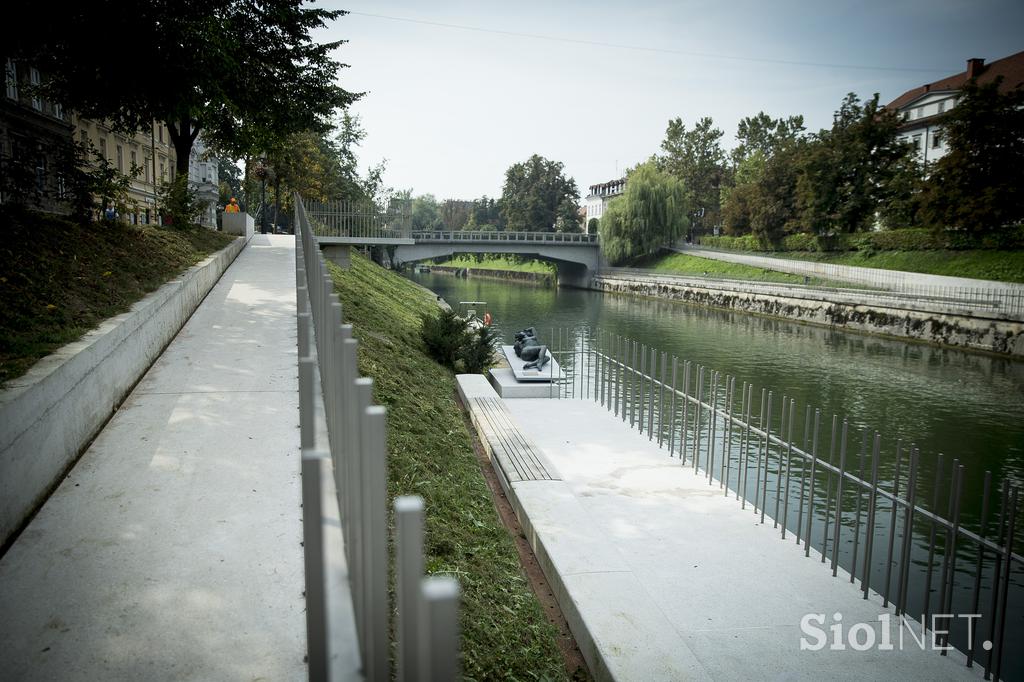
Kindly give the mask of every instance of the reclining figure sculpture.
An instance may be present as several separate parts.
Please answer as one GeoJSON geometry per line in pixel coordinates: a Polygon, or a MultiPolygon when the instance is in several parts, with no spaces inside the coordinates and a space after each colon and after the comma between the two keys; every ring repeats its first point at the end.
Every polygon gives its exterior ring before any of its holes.
{"type": "Polygon", "coordinates": [[[550,354],[545,346],[537,339],[535,328],[531,327],[515,333],[514,351],[516,355],[528,363],[524,365],[524,369],[541,369],[550,359],[550,354]]]}

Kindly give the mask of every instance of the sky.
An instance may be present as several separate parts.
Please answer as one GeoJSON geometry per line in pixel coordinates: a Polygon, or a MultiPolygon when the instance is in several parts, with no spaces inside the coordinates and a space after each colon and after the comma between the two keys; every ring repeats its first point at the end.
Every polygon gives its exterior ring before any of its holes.
{"type": "Polygon", "coordinates": [[[774,117],[802,114],[810,132],[831,125],[832,115],[848,91],[867,99],[877,92],[884,104],[909,89],[965,70],[966,58],[979,57],[991,61],[1024,50],[1024,3],[1019,0],[825,0],[629,2],[486,2],[346,0],[342,2],[317,2],[315,6],[350,11],[315,34],[316,40],[347,40],[334,56],[345,65],[338,82],[349,91],[366,93],[349,111],[359,116],[367,135],[358,153],[363,166],[386,161],[385,184],[442,199],[500,196],[506,168],[536,153],[562,163],[585,197],[588,186],[620,177],[625,170],[659,152],[668,121],[679,116],[688,127],[708,115],[723,132],[723,147],[732,148],[739,119],[764,111],[774,117]]]}

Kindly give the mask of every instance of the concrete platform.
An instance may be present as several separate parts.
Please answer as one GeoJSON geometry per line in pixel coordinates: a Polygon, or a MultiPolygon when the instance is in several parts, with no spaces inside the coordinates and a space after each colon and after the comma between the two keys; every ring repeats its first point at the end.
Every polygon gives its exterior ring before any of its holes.
{"type": "Polygon", "coordinates": [[[864,679],[947,680],[981,679],[980,668],[966,669],[964,656],[953,650],[947,658],[909,642],[904,650],[801,650],[801,619],[808,613],[826,613],[825,629],[838,612],[847,628],[863,621],[881,641],[879,615],[893,613],[874,595],[867,601],[845,576],[834,578],[813,553],[809,560],[791,538],[782,542],[778,532],[712,485],[591,400],[507,400],[504,405],[562,476],[560,481],[512,481],[510,498],[596,680],[764,679],[807,680],[860,680],[864,679]]]}
{"type": "Polygon", "coordinates": [[[306,678],[296,365],[293,236],[256,235],[112,418],[67,477],[0,562],[0,678],[14,680],[298,680],[306,678]]]}
{"type": "Polygon", "coordinates": [[[489,380],[500,398],[511,399],[548,398],[557,396],[559,388],[555,383],[534,381],[524,382],[519,382],[510,368],[497,368],[489,370],[489,380]]]}

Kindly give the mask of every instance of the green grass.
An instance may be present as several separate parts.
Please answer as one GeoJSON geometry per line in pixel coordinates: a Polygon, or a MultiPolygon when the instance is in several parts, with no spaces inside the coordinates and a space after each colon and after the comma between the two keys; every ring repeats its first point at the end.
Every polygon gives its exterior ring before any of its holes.
{"type": "MultiPolygon", "coordinates": [[[[657,273],[705,276],[726,279],[734,279],[778,283],[802,284],[806,281],[803,276],[763,269],[758,267],[704,258],[682,253],[663,253],[655,256],[639,260],[630,264],[630,267],[649,269],[657,273]]],[[[824,280],[812,278],[809,283],[818,285],[825,284],[824,280]]]]}
{"type": "Polygon", "coordinates": [[[1024,283],[1024,251],[967,250],[963,251],[930,250],[926,251],[880,251],[872,253],[858,251],[837,253],[789,252],[782,254],[765,254],[773,256],[845,265],[886,269],[920,273],[1010,282],[1024,283]]]}
{"type": "Polygon", "coordinates": [[[420,313],[437,310],[433,294],[353,253],[349,271],[330,266],[347,322],[351,322],[360,344],[359,359],[360,373],[374,379],[375,402],[388,407],[389,495],[418,494],[426,501],[426,571],[454,575],[462,587],[461,615],[463,672],[466,679],[491,680],[567,679],[563,663],[555,642],[556,631],[545,618],[523,572],[511,537],[500,521],[457,403],[454,375],[428,357],[419,336],[420,313]]]}
{"type": "Polygon", "coordinates": [[[542,274],[555,274],[556,269],[554,264],[538,260],[520,260],[514,257],[505,257],[497,255],[485,255],[479,260],[471,256],[463,255],[458,255],[436,265],[463,268],[474,268],[523,272],[542,274]]]}
{"type": "Polygon", "coordinates": [[[205,229],[170,230],[153,227],[106,223],[80,224],[54,216],[38,214],[11,207],[0,209],[0,232],[4,236],[0,251],[0,369],[0,383],[22,376],[35,362],[96,327],[103,320],[128,310],[132,304],[202,259],[227,245],[233,238],[205,229]]]}

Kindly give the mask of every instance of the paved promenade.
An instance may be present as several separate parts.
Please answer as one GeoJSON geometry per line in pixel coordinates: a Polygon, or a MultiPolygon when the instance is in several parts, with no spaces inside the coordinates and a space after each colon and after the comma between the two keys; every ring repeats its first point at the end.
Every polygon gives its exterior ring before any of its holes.
{"type": "Polygon", "coordinates": [[[68,476],[0,562],[0,678],[8,680],[298,680],[306,677],[296,374],[294,256],[293,237],[256,235],[99,435],[68,476]]]}
{"type": "MultiPolygon", "coordinates": [[[[801,619],[806,613],[826,613],[823,631],[833,624],[833,614],[840,613],[846,630],[861,621],[871,626],[880,642],[878,615],[893,612],[882,607],[880,599],[865,600],[844,574],[835,579],[814,554],[808,559],[792,540],[782,541],[770,521],[761,526],[753,512],[692,471],[591,400],[515,399],[503,402],[521,431],[533,440],[556,471],[555,480],[522,480],[511,484],[514,502],[529,519],[524,524],[546,572],[554,569],[559,578],[548,576],[584,651],[598,679],[649,680],[711,679],[716,680],[863,680],[868,679],[923,680],[981,679],[980,669],[963,667],[964,657],[954,650],[948,657],[920,649],[907,637],[905,650],[885,651],[800,651],[801,619]]],[[[895,625],[892,640],[899,644],[895,625]]]]}

